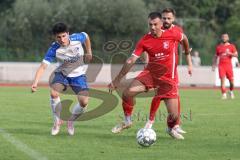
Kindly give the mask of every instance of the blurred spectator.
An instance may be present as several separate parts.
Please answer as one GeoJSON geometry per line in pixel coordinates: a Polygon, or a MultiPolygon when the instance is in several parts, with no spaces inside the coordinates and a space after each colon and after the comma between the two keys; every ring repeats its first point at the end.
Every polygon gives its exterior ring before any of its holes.
{"type": "Polygon", "coordinates": [[[200,66],[201,66],[201,58],[199,56],[199,52],[198,51],[194,51],[193,54],[192,58],[192,62],[193,66],[197,67],[200,66]]]}

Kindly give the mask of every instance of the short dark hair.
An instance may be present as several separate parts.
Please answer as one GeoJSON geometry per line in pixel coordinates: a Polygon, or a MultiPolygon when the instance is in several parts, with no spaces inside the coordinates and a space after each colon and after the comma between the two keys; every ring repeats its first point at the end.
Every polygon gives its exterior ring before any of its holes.
{"type": "Polygon", "coordinates": [[[164,10],[160,13],[171,13],[175,16],[176,15],[176,11],[174,9],[170,8],[167,8],[163,9],[164,10]]]}
{"type": "Polygon", "coordinates": [[[55,24],[52,29],[52,32],[54,35],[65,32],[69,32],[68,26],[64,23],[60,22],[59,22],[55,24]]]}
{"type": "Polygon", "coordinates": [[[156,11],[157,12],[153,12],[149,13],[148,18],[152,19],[159,18],[161,19],[161,13],[156,11]]]}

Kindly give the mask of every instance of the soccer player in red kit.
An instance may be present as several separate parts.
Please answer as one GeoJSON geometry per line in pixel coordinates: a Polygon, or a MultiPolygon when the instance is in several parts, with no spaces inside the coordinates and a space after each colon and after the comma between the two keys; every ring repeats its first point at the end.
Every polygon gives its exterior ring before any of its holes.
{"type": "MultiPolygon", "coordinates": [[[[138,94],[147,91],[151,89],[157,89],[157,94],[160,98],[164,100],[168,111],[168,126],[170,130],[169,134],[174,138],[179,139],[184,139],[184,137],[180,134],[175,131],[174,127],[176,124],[178,117],[178,110],[177,106],[178,102],[178,89],[175,68],[175,48],[178,42],[182,41],[185,50],[189,51],[189,45],[187,37],[183,34],[179,32],[172,32],[167,30],[165,31],[161,29],[162,24],[161,19],[161,14],[158,12],[153,12],[149,14],[148,21],[150,32],[142,37],[140,41],[138,42],[132,55],[126,62],[119,73],[113,81],[109,85],[110,92],[115,89],[119,86],[121,80],[128,72],[143,52],[148,52],[149,62],[146,68],[138,75],[124,91],[122,97],[122,104],[124,112],[125,120],[124,122],[115,126],[112,130],[113,133],[118,133],[127,128],[131,127],[132,123],[131,118],[132,113],[135,102],[134,97],[138,94]]],[[[187,62],[189,66],[189,74],[192,70],[190,53],[186,51],[187,62]]]]}
{"type": "MultiPolygon", "coordinates": [[[[170,8],[166,8],[161,12],[162,16],[162,20],[163,24],[162,29],[170,31],[174,33],[177,32],[183,33],[183,29],[179,26],[173,24],[173,21],[174,23],[176,13],[174,9],[170,8]]],[[[162,99],[158,96],[154,96],[156,97],[153,97],[150,110],[149,121],[146,123],[145,128],[151,128],[154,122],[155,116],[156,113],[159,107],[161,100],[162,99]]],[[[186,133],[180,126],[180,97],[178,97],[178,113],[179,115],[177,123],[174,127],[177,132],[181,134],[186,133]]],[[[178,73],[177,69],[178,61],[178,43],[176,48],[175,46],[176,51],[175,52],[175,66],[176,80],[178,84],[178,73]]],[[[169,132],[170,129],[168,127],[166,131],[169,132]]]]}
{"type": "Polygon", "coordinates": [[[231,99],[234,99],[234,95],[233,91],[234,87],[234,81],[232,65],[231,61],[232,57],[238,57],[238,53],[235,46],[229,42],[229,35],[226,33],[225,33],[221,35],[221,37],[222,43],[216,46],[216,51],[215,55],[213,59],[213,71],[215,70],[217,62],[217,58],[219,58],[219,62],[218,66],[219,72],[219,77],[221,81],[221,85],[222,99],[227,99],[226,89],[225,84],[225,79],[226,77],[229,81],[230,85],[230,95],[231,99]]]}

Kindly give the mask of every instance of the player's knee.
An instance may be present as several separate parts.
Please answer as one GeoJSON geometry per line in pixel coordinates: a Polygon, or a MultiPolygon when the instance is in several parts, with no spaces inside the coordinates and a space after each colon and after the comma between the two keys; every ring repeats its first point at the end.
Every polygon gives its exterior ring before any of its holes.
{"type": "Polygon", "coordinates": [[[127,100],[129,96],[128,97],[125,93],[124,95],[124,91],[122,95],[122,100],[125,101],[127,100]]]}
{"type": "Polygon", "coordinates": [[[84,99],[83,99],[79,102],[82,107],[86,107],[88,104],[88,98],[84,99]]]}
{"type": "Polygon", "coordinates": [[[124,90],[122,94],[123,99],[125,97],[130,97],[131,96],[131,92],[128,88],[124,90]]]}
{"type": "Polygon", "coordinates": [[[62,85],[64,84],[57,83],[54,83],[52,86],[51,84],[52,92],[54,92],[60,93],[66,90],[67,89],[66,86],[62,85]]]}
{"type": "Polygon", "coordinates": [[[52,90],[50,94],[51,98],[53,99],[57,99],[59,97],[59,93],[57,92],[52,90]]]}
{"type": "Polygon", "coordinates": [[[126,89],[123,91],[123,96],[128,97],[134,97],[135,93],[135,90],[131,87],[126,89]]]}

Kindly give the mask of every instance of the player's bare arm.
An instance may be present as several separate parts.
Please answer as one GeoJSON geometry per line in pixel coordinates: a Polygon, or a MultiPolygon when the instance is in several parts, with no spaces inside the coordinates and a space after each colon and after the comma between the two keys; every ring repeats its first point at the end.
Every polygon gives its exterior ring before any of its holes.
{"type": "Polygon", "coordinates": [[[192,63],[191,56],[190,51],[191,53],[191,48],[189,46],[189,42],[187,37],[184,33],[183,36],[182,45],[183,47],[185,52],[186,60],[186,61],[188,65],[188,71],[189,75],[192,75],[192,63]]]}
{"type": "Polygon", "coordinates": [[[34,92],[38,91],[37,90],[37,87],[39,80],[42,76],[48,65],[48,64],[42,62],[35,75],[35,77],[33,83],[31,87],[31,91],[34,92]]]}
{"type": "Polygon", "coordinates": [[[86,50],[85,59],[85,60],[87,63],[91,61],[92,59],[92,55],[91,42],[89,36],[87,36],[85,43],[86,50]]]}
{"type": "Polygon", "coordinates": [[[141,57],[140,58],[141,61],[146,64],[149,62],[149,57],[147,52],[145,52],[147,51],[143,52],[141,57]]]}
{"type": "Polygon", "coordinates": [[[114,80],[108,85],[109,89],[109,92],[111,92],[117,88],[122,78],[127,74],[134,64],[138,58],[139,57],[137,57],[133,55],[131,57],[127,59],[121,70],[114,80]]]}
{"type": "Polygon", "coordinates": [[[141,56],[141,57],[138,58],[144,63],[144,68],[146,68],[148,64],[149,60],[149,57],[147,52],[145,51],[144,51],[141,56]]]}
{"type": "Polygon", "coordinates": [[[234,53],[230,52],[228,52],[225,54],[233,57],[238,57],[238,52],[232,52],[234,53]]]}

